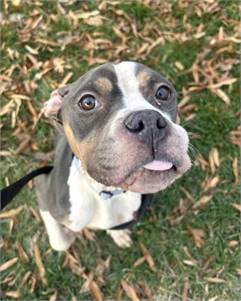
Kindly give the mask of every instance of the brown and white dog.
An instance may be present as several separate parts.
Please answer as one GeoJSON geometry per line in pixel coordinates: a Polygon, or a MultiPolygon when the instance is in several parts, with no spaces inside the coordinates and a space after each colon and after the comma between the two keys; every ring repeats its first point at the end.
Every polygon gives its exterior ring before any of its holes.
{"type": "Polygon", "coordinates": [[[122,247],[129,246],[131,242],[129,230],[109,230],[117,225],[133,220],[134,213],[141,207],[141,194],[154,193],[164,189],[172,183],[189,169],[191,164],[188,154],[188,147],[189,141],[187,133],[180,125],[176,124],[177,110],[177,96],[174,87],[166,78],[149,68],[141,64],[133,62],[123,62],[116,64],[108,63],[89,71],[75,82],[53,92],[51,97],[44,105],[44,114],[57,120],[64,131],[58,136],[53,170],[47,175],[41,175],[37,181],[37,194],[40,207],[40,212],[47,230],[51,246],[56,250],[67,250],[75,239],[74,233],[84,228],[105,229],[112,237],[117,244],[122,247]]]}

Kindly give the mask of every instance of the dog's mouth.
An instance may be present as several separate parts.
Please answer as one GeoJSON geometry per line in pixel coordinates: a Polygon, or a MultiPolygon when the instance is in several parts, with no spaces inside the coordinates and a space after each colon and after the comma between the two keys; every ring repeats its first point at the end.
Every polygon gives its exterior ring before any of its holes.
{"type": "Polygon", "coordinates": [[[176,166],[172,163],[173,162],[167,161],[153,160],[153,161],[148,163],[143,166],[143,168],[151,171],[164,171],[172,169],[172,168],[176,166]]]}
{"type": "Polygon", "coordinates": [[[138,179],[143,178],[155,179],[159,178],[168,177],[166,178],[173,177],[178,173],[178,170],[175,164],[170,161],[158,160],[154,160],[137,168],[127,175],[120,185],[122,188],[126,189],[130,189],[135,183],[138,179]]]}

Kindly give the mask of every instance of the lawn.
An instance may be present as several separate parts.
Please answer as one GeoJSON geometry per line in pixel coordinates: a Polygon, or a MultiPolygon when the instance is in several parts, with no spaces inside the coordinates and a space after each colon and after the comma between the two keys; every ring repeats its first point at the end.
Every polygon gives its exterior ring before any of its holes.
{"type": "Polygon", "coordinates": [[[1,185],[6,186],[34,168],[52,162],[54,131],[51,121],[41,115],[41,107],[52,91],[60,85],[76,80],[79,76],[94,66],[110,61],[133,60],[143,63],[167,76],[174,83],[179,95],[179,111],[181,123],[187,130],[190,136],[190,153],[193,165],[190,171],[167,190],[157,194],[153,205],[146,215],[133,229],[133,246],[129,249],[119,249],[104,232],[83,231],[78,240],[68,252],[56,252],[50,248],[44,227],[38,213],[33,185],[29,184],[1,214],[1,254],[0,263],[1,299],[38,300],[170,300],[240,300],[239,279],[241,273],[239,239],[240,235],[239,152],[240,139],[239,74],[239,46],[240,40],[239,1],[219,0],[117,1],[41,1],[7,0],[1,2],[1,67],[0,82],[1,105],[0,113],[1,119],[1,185]]]}

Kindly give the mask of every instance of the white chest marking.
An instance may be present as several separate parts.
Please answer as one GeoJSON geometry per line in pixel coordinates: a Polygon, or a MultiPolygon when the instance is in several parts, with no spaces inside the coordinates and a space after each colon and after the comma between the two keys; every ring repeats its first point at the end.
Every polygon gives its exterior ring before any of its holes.
{"type": "Polygon", "coordinates": [[[100,197],[96,189],[100,184],[96,183],[95,190],[91,187],[93,180],[91,180],[82,172],[80,162],[77,158],[74,157],[70,169],[70,173],[68,181],[70,197],[70,213],[68,218],[69,222],[65,225],[73,231],[78,231],[86,227],[101,229],[107,229],[132,220],[133,218],[133,213],[138,210],[141,204],[141,195],[137,193],[129,192],[124,193],[105,200],[100,197]]]}

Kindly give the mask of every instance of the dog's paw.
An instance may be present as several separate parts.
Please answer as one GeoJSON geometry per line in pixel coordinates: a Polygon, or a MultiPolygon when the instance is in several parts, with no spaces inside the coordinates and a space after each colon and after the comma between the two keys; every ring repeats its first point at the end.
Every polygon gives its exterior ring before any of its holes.
{"type": "Polygon", "coordinates": [[[122,248],[127,248],[131,246],[132,242],[130,235],[130,231],[128,230],[107,230],[107,232],[112,238],[117,245],[122,248]]]}
{"type": "Polygon", "coordinates": [[[57,251],[64,251],[68,250],[71,245],[75,240],[75,238],[76,238],[74,233],[72,233],[66,229],[62,229],[64,230],[61,233],[61,235],[55,237],[51,237],[51,238],[49,241],[50,244],[53,249],[57,251]]]}

